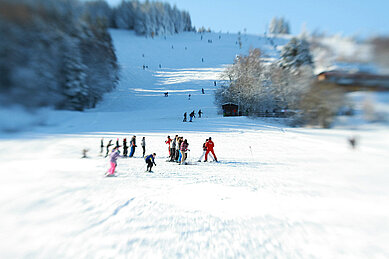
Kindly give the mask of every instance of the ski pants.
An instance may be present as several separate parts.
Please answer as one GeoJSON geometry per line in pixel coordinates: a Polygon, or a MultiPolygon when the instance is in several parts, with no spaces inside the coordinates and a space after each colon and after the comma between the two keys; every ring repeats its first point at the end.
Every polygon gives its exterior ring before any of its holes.
{"type": "Polygon", "coordinates": [[[215,161],[217,161],[217,158],[212,148],[211,150],[207,150],[205,154],[205,161],[207,161],[207,157],[209,152],[211,152],[213,156],[215,161]]]}
{"type": "Polygon", "coordinates": [[[123,148],[123,156],[127,156],[128,152],[128,148],[129,147],[125,146],[123,148]]]}
{"type": "Polygon", "coordinates": [[[109,174],[111,175],[115,173],[115,169],[117,164],[113,162],[110,162],[110,166],[111,166],[108,171],[108,175],[109,174]]]}
{"type": "Polygon", "coordinates": [[[145,155],[145,150],[146,152],[145,147],[146,146],[142,146],[143,152],[143,158],[145,155]]]}
{"type": "Polygon", "coordinates": [[[131,146],[131,152],[129,157],[133,157],[135,151],[135,147],[133,146],[131,146]]]}
{"type": "Polygon", "coordinates": [[[179,151],[179,153],[178,162],[181,163],[182,157],[182,151],[179,151]]]}
{"type": "MultiPolygon", "coordinates": [[[[199,159],[200,162],[204,157],[206,153],[206,152],[204,149],[203,153],[199,159]]],[[[209,154],[212,159],[215,160],[213,156],[211,155],[213,154],[209,154]]]]}
{"type": "Polygon", "coordinates": [[[181,155],[181,162],[180,160],[181,164],[184,164],[187,157],[187,153],[184,151],[180,151],[181,155]]]}
{"type": "Polygon", "coordinates": [[[151,171],[151,170],[153,166],[153,162],[147,161],[147,171],[151,171]]]}
{"type": "Polygon", "coordinates": [[[176,151],[175,153],[175,148],[171,148],[170,151],[170,161],[173,161],[175,157],[176,151]]]}

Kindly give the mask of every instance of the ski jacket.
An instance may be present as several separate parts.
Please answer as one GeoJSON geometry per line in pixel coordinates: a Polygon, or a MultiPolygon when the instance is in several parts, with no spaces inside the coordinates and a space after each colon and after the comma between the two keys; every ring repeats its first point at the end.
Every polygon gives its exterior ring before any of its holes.
{"type": "Polygon", "coordinates": [[[150,163],[148,162],[153,163],[155,164],[154,160],[154,156],[151,154],[145,158],[146,163],[150,163]]]}
{"type": "Polygon", "coordinates": [[[176,146],[176,139],[174,138],[172,142],[172,144],[171,148],[174,148],[175,150],[176,146]]]}
{"type": "Polygon", "coordinates": [[[117,151],[112,152],[110,155],[110,162],[112,163],[116,163],[116,162],[118,158],[119,157],[120,157],[119,151],[115,150],[117,151]]]}
{"type": "Polygon", "coordinates": [[[190,144],[183,142],[182,142],[180,150],[185,152],[186,150],[187,152],[188,146],[190,144]]]}
{"type": "Polygon", "coordinates": [[[204,143],[203,144],[203,151],[206,151],[207,149],[206,144],[208,142],[206,142],[204,143]]]}
{"type": "Polygon", "coordinates": [[[135,147],[136,146],[136,142],[135,138],[132,138],[130,144],[130,146],[134,146],[135,147]]]}
{"type": "Polygon", "coordinates": [[[166,141],[164,142],[169,145],[170,148],[170,144],[172,140],[170,138],[166,141]]]}
{"type": "Polygon", "coordinates": [[[213,150],[214,146],[214,142],[212,140],[208,140],[208,142],[206,142],[205,146],[207,150],[213,150]]]}

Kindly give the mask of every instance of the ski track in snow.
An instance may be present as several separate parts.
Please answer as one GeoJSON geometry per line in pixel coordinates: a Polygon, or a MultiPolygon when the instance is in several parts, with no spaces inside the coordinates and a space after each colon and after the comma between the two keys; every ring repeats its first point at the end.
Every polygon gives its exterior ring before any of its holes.
{"type": "MultiPolygon", "coordinates": [[[[219,76],[226,64],[232,63],[236,54],[246,53],[250,47],[262,47],[267,57],[274,57],[278,54],[264,39],[257,36],[242,36],[243,50],[235,44],[238,35],[224,33],[219,41],[217,33],[205,34],[201,42],[199,34],[186,33],[169,37],[143,38],[127,31],[111,30],[121,69],[121,82],[116,90],[108,94],[96,108],[84,112],[52,111],[46,127],[33,128],[29,133],[0,136],[0,170],[3,174],[0,189],[0,211],[2,218],[0,225],[0,257],[5,258],[273,258],[387,258],[389,254],[388,188],[389,156],[388,126],[378,125],[355,128],[344,127],[330,130],[290,128],[273,119],[221,118],[213,102],[214,80],[220,85],[219,76]],[[117,177],[103,177],[109,162],[99,154],[100,139],[130,138],[136,134],[138,147],[133,158],[118,159],[117,177]],[[190,151],[187,166],[167,162],[167,146],[164,142],[167,136],[181,135],[188,139],[190,151]],[[211,135],[220,163],[197,163],[203,141],[211,135]],[[140,140],[146,136],[147,154],[157,152],[155,173],[145,173],[146,164],[141,156],[140,140]],[[182,113],[202,109],[205,117],[190,123],[182,123],[182,113]],[[356,151],[348,147],[346,138],[356,134],[361,139],[356,151]],[[88,159],[81,159],[82,148],[89,148],[88,159]],[[169,97],[163,97],[163,93],[169,91],[169,97]]],[[[284,45],[287,39],[273,39],[284,45]]]]}

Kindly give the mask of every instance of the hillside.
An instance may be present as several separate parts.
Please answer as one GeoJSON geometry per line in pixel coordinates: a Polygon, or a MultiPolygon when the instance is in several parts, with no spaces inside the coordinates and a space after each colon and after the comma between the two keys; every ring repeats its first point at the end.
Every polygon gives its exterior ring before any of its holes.
{"type": "MultiPolygon", "coordinates": [[[[280,121],[244,118],[224,118],[217,114],[217,108],[213,103],[214,80],[220,85],[219,76],[225,65],[231,64],[236,54],[246,53],[250,47],[261,47],[265,58],[276,58],[279,52],[264,37],[242,34],[243,49],[236,44],[237,34],[203,34],[187,33],[166,37],[144,38],[127,31],[111,30],[112,36],[121,68],[121,82],[116,90],[106,95],[96,108],[84,112],[46,111],[45,125],[38,125],[22,133],[2,133],[0,141],[0,170],[3,174],[0,192],[1,233],[0,254],[2,258],[30,257],[35,258],[218,258],[384,258],[389,255],[388,216],[389,181],[388,170],[389,141],[386,124],[354,125],[346,124],[332,130],[286,127],[280,121]],[[137,135],[138,145],[134,158],[118,159],[118,178],[104,178],[109,162],[100,155],[100,140],[129,138],[133,135],[137,135]],[[189,142],[189,166],[167,162],[166,136],[183,135],[189,142]],[[204,140],[211,136],[215,143],[215,151],[221,163],[198,163],[204,140]],[[157,152],[155,173],[145,173],[145,163],[140,150],[140,138],[145,136],[147,153],[157,152]],[[195,118],[193,123],[182,123],[183,112],[204,111],[204,118],[195,118]],[[346,139],[357,135],[358,144],[355,150],[350,147],[346,139]],[[81,159],[81,150],[89,148],[88,159],[81,159]]],[[[287,39],[274,39],[278,46],[285,44],[287,39]]]]}

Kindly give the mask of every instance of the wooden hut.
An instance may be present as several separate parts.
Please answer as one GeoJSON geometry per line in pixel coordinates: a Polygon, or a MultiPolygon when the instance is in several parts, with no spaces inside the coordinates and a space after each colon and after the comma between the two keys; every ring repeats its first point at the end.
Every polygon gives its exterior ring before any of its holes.
{"type": "Polygon", "coordinates": [[[239,116],[239,106],[235,104],[231,103],[226,103],[222,105],[223,112],[223,116],[239,116]]]}

